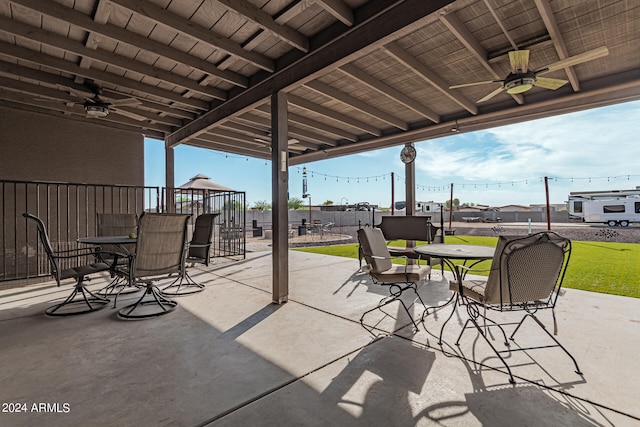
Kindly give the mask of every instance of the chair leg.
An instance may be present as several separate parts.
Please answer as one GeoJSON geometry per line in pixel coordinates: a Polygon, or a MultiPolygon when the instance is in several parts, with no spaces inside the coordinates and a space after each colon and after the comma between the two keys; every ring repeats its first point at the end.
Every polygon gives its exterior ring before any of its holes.
{"type": "Polygon", "coordinates": [[[405,286],[401,286],[397,284],[391,284],[389,290],[390,295],[381,300],[377,306],[364,312],[361,317],[360,320],[361,325],[370,332],[372,331],[364,325],[364,317],[369,313],[379,309],[397,300],[401,304],[414,326],[414,332],[418,332],[418,326],[416,322],[413,318],[406,304],[400,298],[403,292],[408,289],[412,288],[418,299],[423,306],[426,306],[417,291],[417,285],[414,283],[410,283],[405,286]]]}
{"type": "Polygon", "coordinates": [[[201,284],[196,283],[190,276],[186,270],[182,273],[170,284],[163,288],[162,288],[161,292],[163,295],[174,296],[188,295],[200,292],[204,290],[205,286],[201,284]],[[175,291],[170,289],[175,288],[175,291]]]}
{"type": "Polygon", "coordinates": [[[127,278],[122,275],[118,273],[115,273],[115,276],[111,282],[106,286],[98,291],[97,294],[106,297],[110,296],[114,294],[119,295],[125,295],[137,292],[141,289],[134,286],[130,286],[127,278]]]}
{"type": "Polygon", "coordinates": [[[579,375],[583,375],[578,365],[576,360],[572,354],[549,332],[544,324],[532,313],[527,313],[523,318],[509,338],[513,340],[516,333],[527,317],[533,318],[536,322],[545,332],[557,345],[559,347],[570,357],[574,364],[575,368],[575,372],[579,375]]]}
{"type": "Polygon", "coordinates": [[[104,297],[94,294],[84,286],[84,278],[80,277],[77,282],[71,294],[61,303],[52,306],[46,309],[45,313],[50,316],[69,316],[87,313],[99,310],[105,308],[110,302],[110,300],[104,297]],[[63,310],[58,312],[62,307],[67,308],[76,306],[78,305],[81,307],[86,306],[86,308],[72,311],[63,310]],[[82,298],[75,298],[80,294],[82,298]]]}
{"type": "MultiPolygon", "coordinates": [[[[497,356],[501,361],[507,370],[509,377],[509,381],[512,385],[516,383],[510,368],[503,357],[502,357],[500,353],[494,346],[486,335],[481,326],[477,323],[476,319],[470,316],[468,320],[465,322],[465,326],[462,330],[455,345],[459,345],[459,341],[469,321],[471,321],[480,334],[491,348],[497,356]]],[[[506,335],[505,338],[506,341],[506,335]]]]}

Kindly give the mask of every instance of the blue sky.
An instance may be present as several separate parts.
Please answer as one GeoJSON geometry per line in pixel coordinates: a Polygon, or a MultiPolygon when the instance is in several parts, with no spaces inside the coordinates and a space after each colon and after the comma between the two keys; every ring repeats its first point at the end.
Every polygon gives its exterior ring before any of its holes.
{"type": "MultiPolygon", "coordinates": [[[[476,132],[465,133],[462,126],[461,132],[447,137],[414,143],[417,150],[416,167],[417,200],[443,202],[450,197],[450,183],[454,184],[453,195],[462,202],[499,206],[510,204],[545,204],[544,177],[549,176],[550,203],[563,203],[571,191],[630,189],[640,185],[640,131],[640,101],[636,101],[476,132]]],[[[404,200],[404,166],[399,157],[401,146],[289,167],[289,196],[302,198],[302,167],[306,166],[308,173],[308,189],[314,205],[328,200],[338,204],[346,200],[350,203],[365,201],[387,207],[391,204],[391,172],[395,173],[395,201],[404,200]]],[[[187,146],[179,146],[174,150],[176,187],[200,172],[215,181],[239,191],[245,191],[248,205],[264,200],[271,203],[271,162],[187,146]]],[[[145,139],[145,185],[164,186],[164,146],[162,141],[145,139]]]]}

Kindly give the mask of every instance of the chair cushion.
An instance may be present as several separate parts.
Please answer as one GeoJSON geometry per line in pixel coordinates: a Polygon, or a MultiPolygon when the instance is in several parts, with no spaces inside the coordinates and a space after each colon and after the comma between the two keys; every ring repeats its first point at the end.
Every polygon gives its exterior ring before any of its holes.
{"type": "Polygon", "coordinates": [[[424,279],[429,274],[431,270],[430,266],[407,265],[405,270],[405,265],[399,265],[393,264],[390,269],[380,273],[371,273],[372,277],[379,282],[386,283],[411,282],[417,282],[424,279]]]}
{"type": "MultiPolygon", "coordinates": [[[[486,280],[478,279],[474,279],[472,280],[463,280],[462,284],[463,290],[463,295],[481,303],[485,303],[485,294],[487,282],[486,280]]],[[[458,282],[454,280],[449,282],[450,291],[459,292],[458,282]]]]}

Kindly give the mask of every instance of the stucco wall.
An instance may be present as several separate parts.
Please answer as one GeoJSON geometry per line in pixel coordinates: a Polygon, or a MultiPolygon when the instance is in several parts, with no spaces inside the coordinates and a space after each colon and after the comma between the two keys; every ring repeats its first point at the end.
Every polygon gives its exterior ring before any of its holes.
{"type": "Polygon", "coordinates": [[[11,180],[46,181],[56,181],[82,183],[140,185],[144,185],[144,147],[143,136],[139,133],[113,129],[108,126],[108,122],[99,119],[81,120],[71,120],[47,115],[0,107],[0,179],[11,180]]]}

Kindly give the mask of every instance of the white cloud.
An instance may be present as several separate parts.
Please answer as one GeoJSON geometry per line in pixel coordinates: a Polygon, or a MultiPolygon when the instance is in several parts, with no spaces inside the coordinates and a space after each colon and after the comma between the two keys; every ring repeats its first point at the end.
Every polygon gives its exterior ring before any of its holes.
{"type": "Polygon", "coordinates": [[[469,182],[509,182],[546,176],[567,178],[574,177],[601,177],[638,173],[637,160],[640,156],[637,125],[640,120],[640,102],[631,103],[517,124],[454,137],[418,143],[418,169],[428,176],[437,179],[452,177],[469,182]]]}

